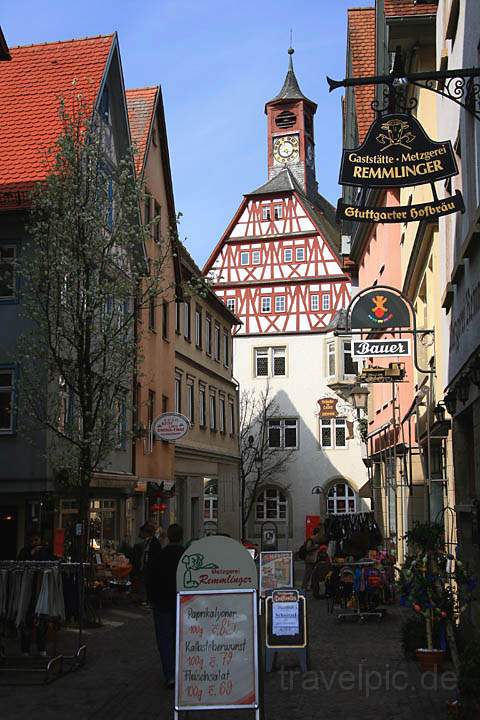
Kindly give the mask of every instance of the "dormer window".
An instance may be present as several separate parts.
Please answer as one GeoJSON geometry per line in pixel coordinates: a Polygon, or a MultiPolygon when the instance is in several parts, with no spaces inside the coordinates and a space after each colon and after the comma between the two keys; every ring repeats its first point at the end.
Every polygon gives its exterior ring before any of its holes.
{"type": "Polygon", "coordinates": [[[294,113],[290,111],[286,110],[278,115],[275,119],[275,123],[279,128],[283,129],[290,128],[294,126],[296,122],[296,117],[294,113]]]}

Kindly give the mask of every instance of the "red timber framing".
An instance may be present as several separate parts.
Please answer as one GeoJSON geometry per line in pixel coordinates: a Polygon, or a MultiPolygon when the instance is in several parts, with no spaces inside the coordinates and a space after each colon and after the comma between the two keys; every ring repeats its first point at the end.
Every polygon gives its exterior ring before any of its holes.
{"type": "Polygon", "coordinates": [[[350,300],[350,281],[343,270],[337,253],[324,236],[315,218],[299,193],[292,191],[268,196],[246,196],[235,216],[205,266],[204,272],[209,273],[218,296],[226,303],[233,301],[231,308],[243,323],[238,332],[242,334],[273,333],[325,332],[337,311],[347,306],[350,300]]]}

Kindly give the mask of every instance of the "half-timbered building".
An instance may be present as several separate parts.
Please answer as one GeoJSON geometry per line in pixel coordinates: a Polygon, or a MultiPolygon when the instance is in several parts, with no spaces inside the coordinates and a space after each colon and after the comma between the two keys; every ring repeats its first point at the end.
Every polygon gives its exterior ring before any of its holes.
{"type": "Polygon", "coordinates": [[[277,522],[281,546],[298,546],[304,539],[307,516],[313,516],[313,523],[326,513],[354,512],[366,507],[358,492],[366,480],[355,413],[345,397],[354,380],[356,369],[352,361],[349,342],[335,337],[334,328],[339,312],[347,306],[351,295],[350,279],[344,269],[340,253],[340,235],[333,207],[318,191],[315,172],[314,117],[317,106],[302,93],[293,69],[291,49],[289,67],[281,92],[264,106],[268,124],[268,181],[245,195],[237,211],[204,267],[204,272],[210,275],[217,294],[241,321],[234,338],[234,375],[244,392],[260,393],[268,383],[279,411],[269,421],[269,441],[272,447],[295,450],[282,476],[265,485],[260,481],[246,531],[251,539],[260,538],[263,521],[277,522]],[[319,401],[326,396],[337,398],[338,418],[321,419],[319,401]]]}

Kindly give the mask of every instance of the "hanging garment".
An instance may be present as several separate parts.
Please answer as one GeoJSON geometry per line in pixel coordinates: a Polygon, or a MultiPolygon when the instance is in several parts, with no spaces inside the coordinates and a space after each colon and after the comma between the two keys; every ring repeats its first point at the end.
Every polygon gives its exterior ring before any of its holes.
{"type": "Polygon", "coordinates": [[[18,629],[24,623],[33,599],[35,573],[30,570],[26,570],[22,573],[18,605],[15,620],[15,624],[18,629]]]}

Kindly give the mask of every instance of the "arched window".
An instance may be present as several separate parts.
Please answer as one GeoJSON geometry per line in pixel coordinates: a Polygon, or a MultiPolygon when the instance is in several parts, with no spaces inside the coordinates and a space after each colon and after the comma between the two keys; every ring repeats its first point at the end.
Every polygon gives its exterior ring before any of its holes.
{"type": "Polygon", "coordinates": [[[357,511],[358,497],[352,488],[345,482],[340,482],[332,486],[328,492],[327,499],[327,512],[330,514],[343,514],[354,513],[357,511]]]}
{"type": "Polygon", "coordinates": [[[287,520],[287,500],[286,496],[280,489],[269,488],[262,491],[258,496],[256,502],[256,520],[262,521],[265,520],[287,520]]]}

